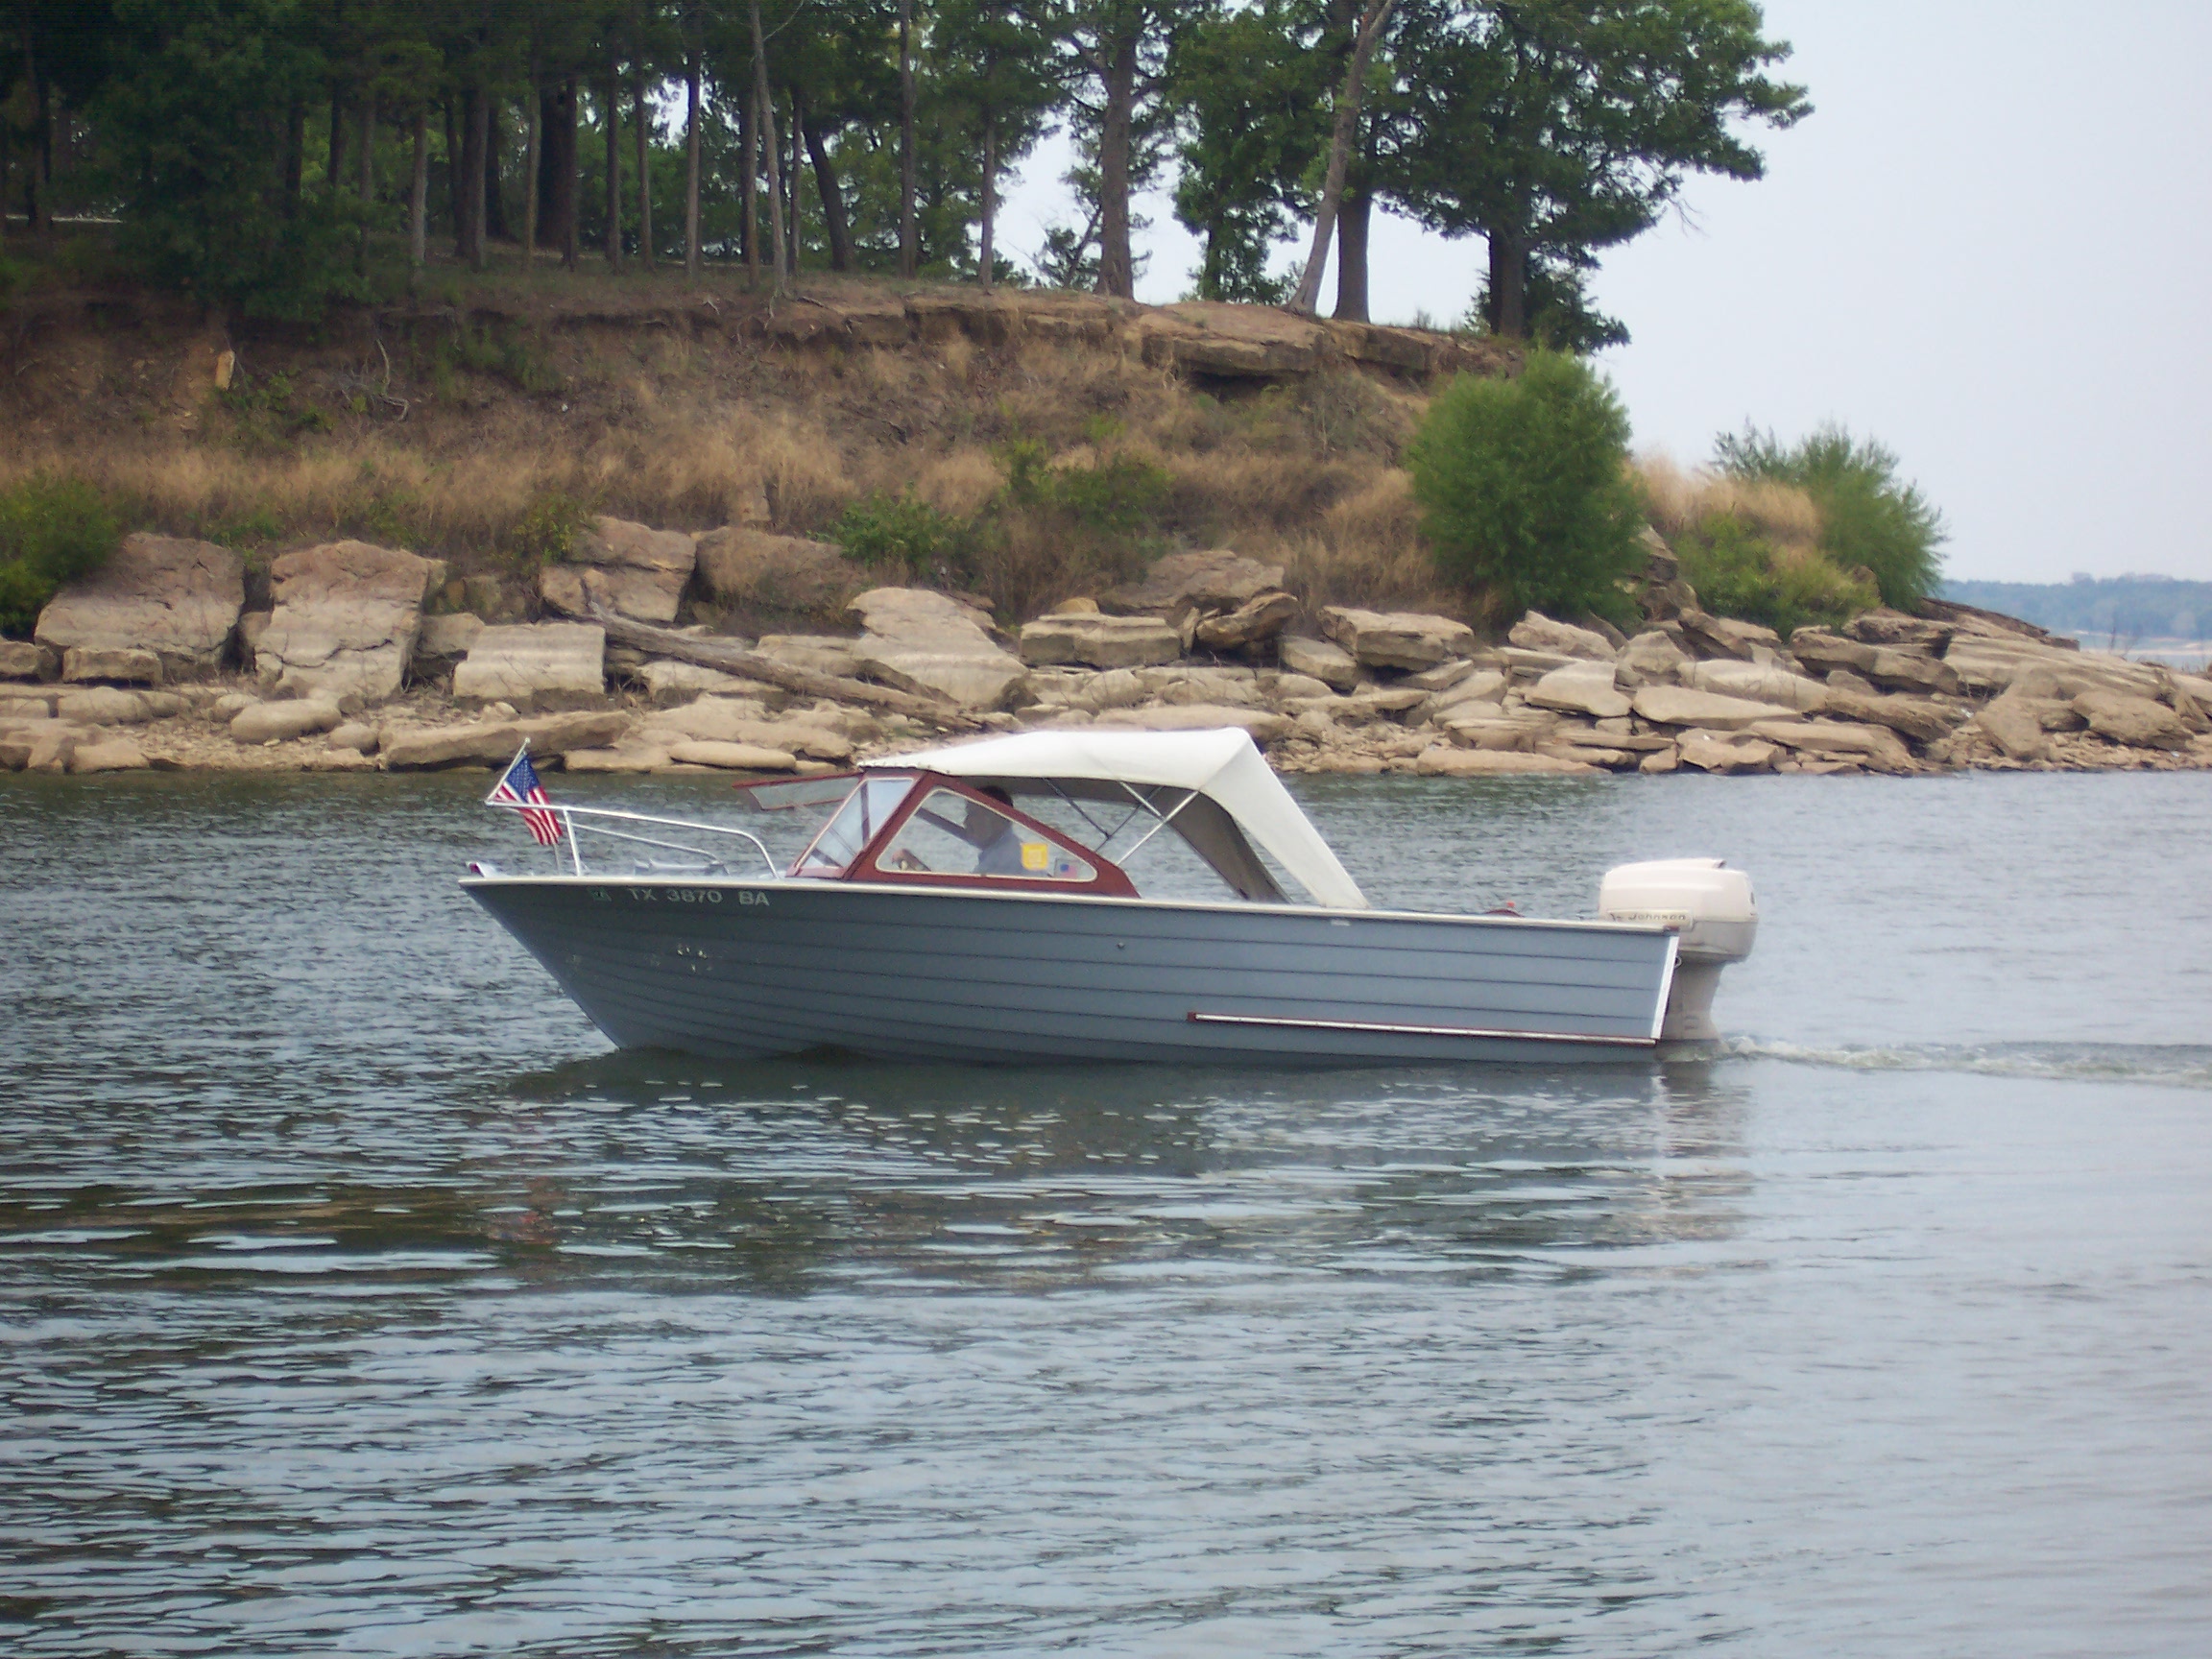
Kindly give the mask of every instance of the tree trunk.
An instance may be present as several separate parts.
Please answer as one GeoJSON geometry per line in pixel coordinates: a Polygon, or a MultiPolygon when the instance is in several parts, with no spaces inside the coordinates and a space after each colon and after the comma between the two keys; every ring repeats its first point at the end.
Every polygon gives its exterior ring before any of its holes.
{"type": "Polygon", "coordinates": [[[369,251],[369,217],[374,205],[374,151],[375,99],[373,92],[363,99],[359,114],[359,141],[360,147],[358,191],[362,219],[358,231],[356,257],[356,274],[367,275],[369,251]]]}
{"type": "Polygon", "coordinates": [[[480,86],[471,89],[471,108],[467,147],[470,154],[465,167],[470,234],[470,268],[481,273],[487,266],[486,227],[486,180],[492,98],[488,89],[480,86]]]}
{"type": "Polygon", "coordinates": [[[1344,83],[1337,98],[1322,194],[1318,207],[1308,263],[1288,308],[1309,317],[1315,311],[1332,235],[1343,194],[1351,149],[1356,137],[1366,69],[1375,45],[1396,0],[1368,0],[1358,25],[1344,83]]]}
{"type": "Polygon", "coordinates": [[[449,156],[449,183],[455,218],[455,257],[474,269],[481,268],[482,221],[480,185],[483,168],[479,117],[485,95],[474,85],[462,88],[459,114],[459,152],[449,156]]]}
{"type": "Polygon", "coordinates": [[[303,100],[296,98],[289,104],[283,180],[283,214],[288,221],[297,217],[302,192],[304,162],[304,130],[305,108],[303,100]]]}
{"type": "Polygon", "coordinates": [[[835,272],[849,272],[853,267],[853,250],[847,215],[840,185],[825,141],[819,132],[809,129],[806,135],[808,152],[824,211],[825,231],[830,251],[830,269],[835,272]]]}
{"type": "Polygon", "coordinates": [[[575,164],[577,131],[573,80],[568,80],[545,90],[541,97],[539,196],[540,211],[539,240],[543,247],[563,249],[566,262],[573,266],[572,245],[575,215],[575,164]]]}
{"type": "Polygon", "coordinates": [[[1503,338],[1519,340],[1527,338],[1526,293],[1527,270],[1527,244],[1520,231],[1494,229],[1488,235],[1490,321],[1493,332],[1503,338]]]}
{"type": "Polygon", "coordinates": [[[565,113],[565,138],[561,189],[564,229],[564,267],[572,272],[576,269],[579,257],[581,206],[580,147],[578,127],[580,90],[577,79],[571,75],[564,83],[562,98],[565,113]]]}
{"type": "Polygon", "coordinates": [[[1369,322],[1368,263],[1369,234],[1373,199],[1364,185],[1347,186],[1341,203],[1337,224],[1337,295],[1334,317],[1338,320],[1369,322]]]}
{"type": "Polygon", "coordinates": [[[701,139],[699,117],[700,94],[700,64],[694,54],[686,63],[686,181],[685,204],[685,274],[687,286],[696,286],[701,274],[700,215],[701,139]]]}
{"type": "Polygon", "coordinates": [[[510,240],[512,234],[505,214],[503,180],[502,142],[504,137],[504,100],[487,97],[487,137],[484,149],[485,230],[488,238],[502,241],[510,240]]]}
{"type": "Polygon", "coordinates": [[[428,119],[426,107],[418,107],[413,123],[413,150],[409,203],[409,292],[411,298],[419,296],[422,272],[426,261],[426,229],[428,180],[428,119]]]}
{"type": "Polygon", "coordinates": [[[752,94],[739,100],[739,134],[741,188],[740,252],[747,268],[749,287],[756,286],[759,267],[758,183],[762,169],[759,148],[758,98],[757,88],[752,94]]]}
{"type": "Polygon", "coordinates": [[[778,141],[758,0],[750,0],[750,22],[754,52],[757,111],[767,163],[767,180],[772,239],[773,274],[772,294],[780,299],[785,291],[785,240],[778,141]]]}
{"type": "Polygon", "coordinates": [[[803,197],[800,180],[805,147],[804,103],[795,87],[790,94],[791,122],[786,187],[788,205],[790,271],[795,278],[802,261],[804,237],[803,221],[803,197]]]}
{"type": "Polygon", "coordinates": [[[996,108],[985,110],[984,126],[978,252],[978,279],[980,288],[987,293],[993,288],[995,251],[994,243],[997,204],[996,175],[998,164],[996,108]]]}
{"type": "Polygon", "coordinates": [[[643,69],[638,67],[633,83],[633,104],[636,154],[636,169],[639,229],[638,258],[646,271],[655,269],[650,164],[650,130],[648,121],[643,69]]]}
{"type": "Polygon", "coordinates": [[[541,212],[540,174],[541,144],[542,103],[535,59],[529,65],[525,98],[525,156],[522,174],[524,196],[523,206],[522,263],[527,272],[534,258],[539,235],[541,212]]]}
{"type": "Polygon", "coordinates": [[[456,257],[461,257],[464,215],[459,165],[461,154],[461,129],[456,123],[457,100],[449,98],[443,101],[442,109],[445,142],[445,179],[449,223],[455,239],[456,257]]]}
{"type": "Polygon", "coordinates": [[[1134,267],[1131,245],[1129,169],[1138,65],[1138,41],[1133,32],[1100,43],[1107,67],[1102,78],[1105,101],[1099,139],[1099,197],[1100,258],[1098,291],[1105,296],[1133,299],[1134,267]]]}
{"type": "Polygon", "coordinates": [[[345,162],[346,122],[346,106],[341,84],[333,82],[329,116],[329,136],[325,184],[334,190],[340,186],[345,162]]]}
{"type": "Polygon", "coordinates": [[[621,265],[622,229],[621,217],[620,155],[618,125],[619,85],[617,60],[610,53],[604,102],[606,180],[606,257],[610,273],[618,273],[621,265]]]}
{"type": "Polygon", "coordinates": [[[901,181],[899,276],[909,279],[918,273],[919,257],[917,203],[916,108],[916,81],[912,60],[913,0],[902,0],[899,42],[901,93],[900,178],[901,181]]]}

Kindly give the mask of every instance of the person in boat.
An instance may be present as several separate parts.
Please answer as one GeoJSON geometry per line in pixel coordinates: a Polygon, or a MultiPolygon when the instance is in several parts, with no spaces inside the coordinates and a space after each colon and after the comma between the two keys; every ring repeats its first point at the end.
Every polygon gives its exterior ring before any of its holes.
{"type": "MultiPolygon", "coordinates": [[[[915,815],[976,849],[974,875],[1021,877],[1031,873],[1024,864],[1022,828],[1010,817],[980,800],[967,799],[961,820],[956,821],[924,805],[915,815]]],[[[926,871],[928,867],[912,850],[902,850],[893,863],[896,868],[926,871]]],[[[990,785],[981,793],[1011,809],[1013,800],[1007,790],[990,785]]]]}

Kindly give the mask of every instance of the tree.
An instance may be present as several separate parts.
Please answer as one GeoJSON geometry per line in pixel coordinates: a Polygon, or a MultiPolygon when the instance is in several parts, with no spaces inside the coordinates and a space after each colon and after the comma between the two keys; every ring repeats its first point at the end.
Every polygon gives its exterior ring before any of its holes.
{"type": "Polygon", "coordinates": [[[1315,219],[1312,244],[1305,270],[1291,303],[1291,309],[1310,316],[1317,304],[1319,289],[1358,127],[1368,64],[1397,0],[1366,0],[1358,17],[1344,83],[1336,97],[1326,173],[1315,219]]]}
{"type": "Polygon", "coordinates": [[[1190,19],[1190,9],[1175,0],[1074,0],[1066,17],[1063,37],[1070,84],[1086,89],[1074,97],[1078,134],[1091,164],[1072,176],[1094,192],[1098,246],[1097,290],[1111,297],[1133,298],[1136,263],[1132,248],[1131,194],[1147,183],[1159,162],[1170,114],[1160,101],[1170,45],[1176,30],[1190,19]]]}
{"type": "Polygon", "coordinates": [[[939,0],[931,40],[938,101],[959,118],[963,133],[973,135],[978,156],[977,280],[988,290],[995,277],[998,184],[1009,165],[1028,153],[1045,132],[1047,114],[1062,91],[1049,52],[1049,10],[1038,0],[939,0]]]}
{"type": "Polygon", "coordinates": [[[1626,469],[1630,423],[1613,387],[1580,359],[1539,349],[1530,352],[1524,373],[1510,380],[1461,374],[1434,401],[1406,454],[1416,498],[1425,510],[1424,529],[1440,571],[1451,580],[1486,587],[1513,613],[1529,607],[1571,615],[1591,612],[1620,615],[1626,604],[1619,585],[1639,565],[1644,511],[1626,469]]]}
{"type": "Polygon", "coordinates": [[[1802,87],[1769,78],[1766,71],[1791,54],[1788,44],[1764,38],[1762,11],[1749,0],[1408,0],[1401,70],[1418,130],[1396,192],[1425,222],[1449,235],[1482,234],[1489,244],[1489,308],[1496,332],[1515,339],[1528,334],[1531,269],[1579,269],[1574,257],[1627,240],[1652,227],[1695,172],[1753,180],[1764,174],[1764,156],[1737,134],[1743,121],[1786,129],[1811,111],[1802,87]]]}

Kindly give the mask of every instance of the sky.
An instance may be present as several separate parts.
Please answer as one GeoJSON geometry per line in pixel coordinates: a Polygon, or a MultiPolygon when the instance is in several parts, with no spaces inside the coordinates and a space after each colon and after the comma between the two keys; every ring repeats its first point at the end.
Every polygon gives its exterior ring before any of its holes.
{"type": "MultiPolygon", "coordinates": [[[[1791,132],[1761,132],[1769,163],[1765,180],[1694,180],[1677,215],[1607,257],[1594,287],[1599,307],[1627,323],[1634,340],[1599,358],[1628,405],[1638,445],[1694,465],[1709,458],[1715,434],[1754,421],[1789,440],[1831,420],[1884,443],[1946,518],[1948,576],[2032,582],[2140,572],[2212,581],[2212,527],[2198,484],[2212,456],[2212,108],[2200,83],[2212,57],[2212,4],[2204,0],[1768,0],[1767,31],[1796,48],[1783,73],[1807,86],[1815,111],[1791,132]]],[[[1372,238],[1371,308],[1378,323],[1464,315],[1483,266],[1480,241],[1447,242],[1406,221],[1382,217],[1372,238]]],[[[1032,156],[1005,205],[1000,241],[1017,258],[1038,247],[1046,224],[1073,218],[1063,139],[1032,156]]],[[[1168,302],[1188,293],[1199,252],[1161,192],[1139,204],[1152,220],[1139,299],[1168,302]]]]}

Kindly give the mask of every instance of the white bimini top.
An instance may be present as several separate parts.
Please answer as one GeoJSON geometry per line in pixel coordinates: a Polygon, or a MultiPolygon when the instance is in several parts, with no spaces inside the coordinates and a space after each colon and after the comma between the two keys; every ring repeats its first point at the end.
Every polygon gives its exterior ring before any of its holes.
{"type": "Polygon", "coordinates": [[[1321,905],[1337,908],[1369,907],[1359,888],[1298,806],[1245,731],[1227,729],[1166,733],[1089,729],[1044,731],[995,737],[867,761],[866,768],[925,769],[1019,792],[1022,782],[1094,800],[1162,787],[1191,792],[1194,798],[1174,812],[1173,827],[1247,898],[1283,901],[1281,889],[1244,842],[1263,850],[1321,905]]]}

